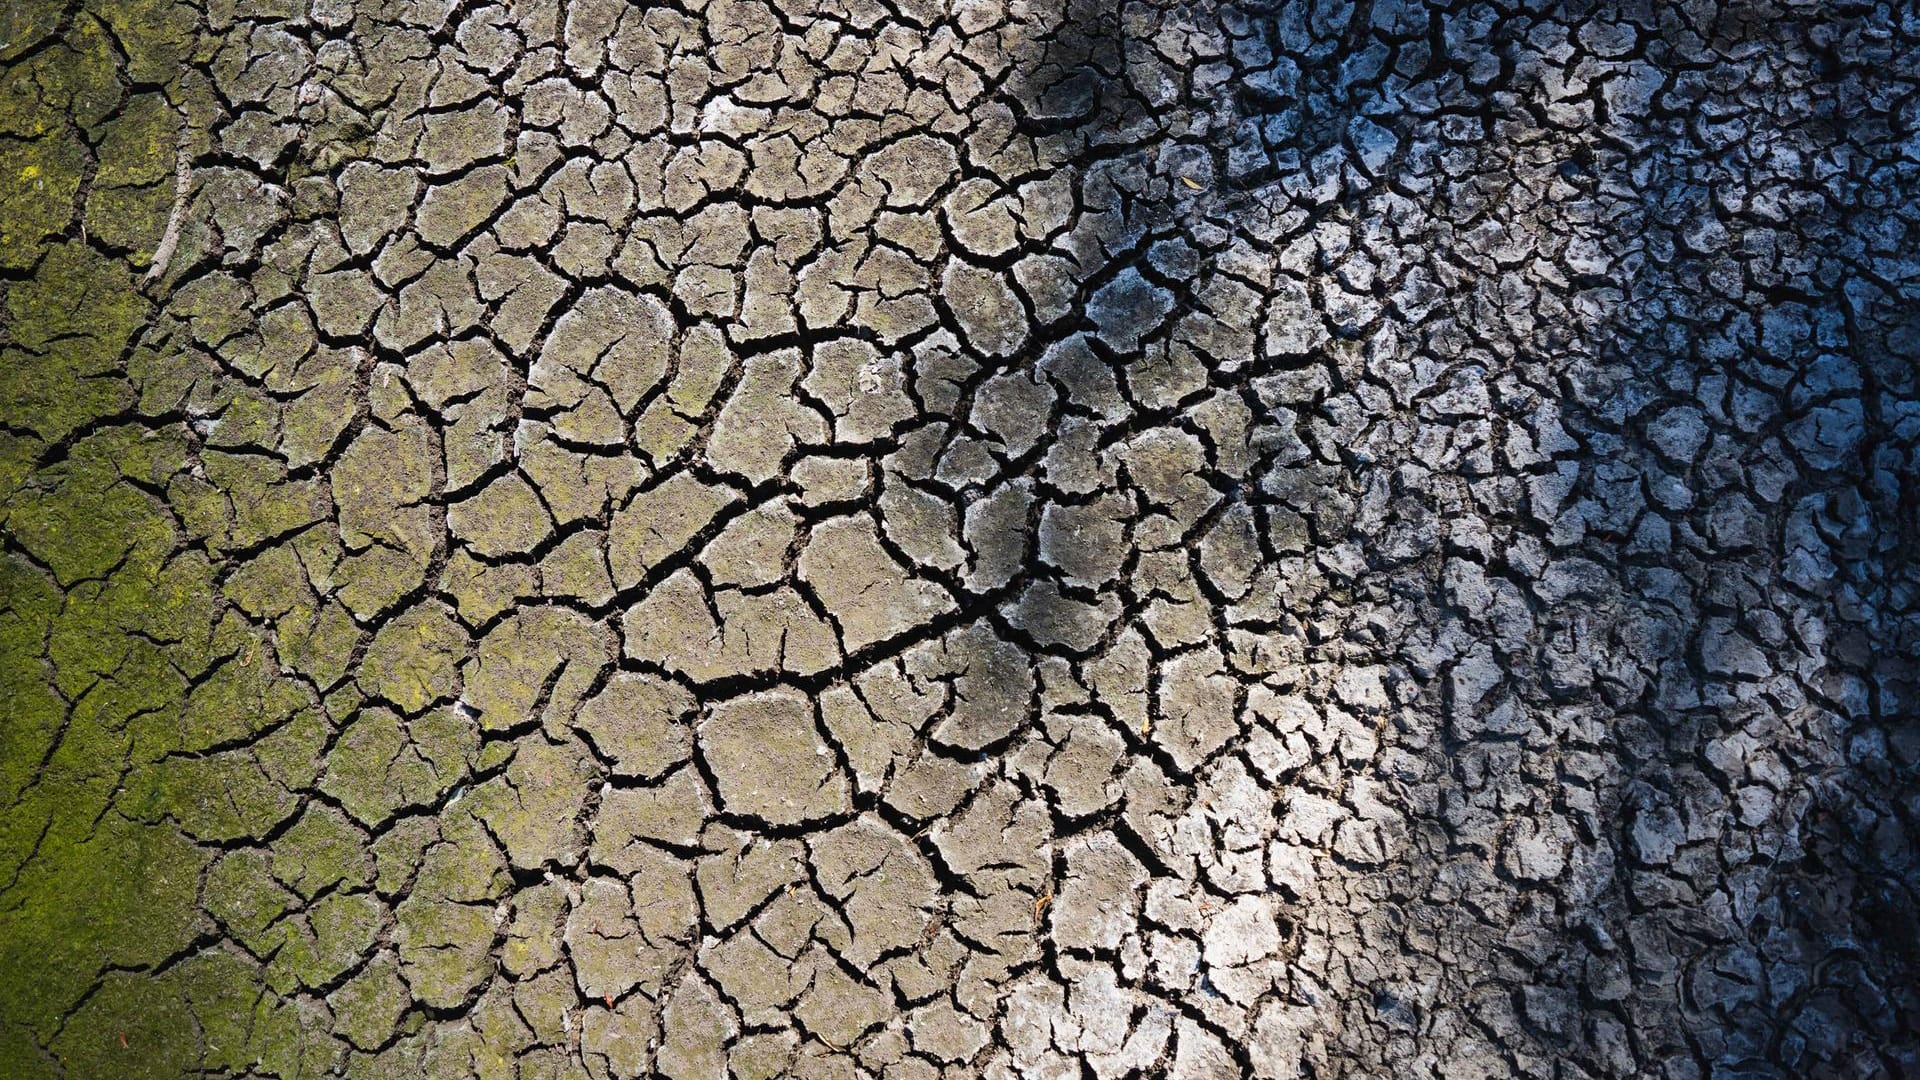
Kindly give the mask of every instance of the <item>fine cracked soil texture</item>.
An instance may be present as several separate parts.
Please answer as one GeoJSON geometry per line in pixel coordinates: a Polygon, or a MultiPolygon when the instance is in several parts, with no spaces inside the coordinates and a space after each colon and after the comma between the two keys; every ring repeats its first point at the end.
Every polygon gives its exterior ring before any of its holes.
{"type": "Polygon", "coordinates": [[[0,1075],[10,1078],[830,1078],[1915,1077],[1920,1067],[1920,11],[1911,3],[1775,0],[0,0],[0,1075]]]}

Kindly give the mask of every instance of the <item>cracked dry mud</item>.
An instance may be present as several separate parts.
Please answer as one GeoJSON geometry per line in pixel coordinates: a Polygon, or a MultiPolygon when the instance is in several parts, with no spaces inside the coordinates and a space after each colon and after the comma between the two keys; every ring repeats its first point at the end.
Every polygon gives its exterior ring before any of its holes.
{"type": "Polygon", "coordinates": [[[1920,685],[1920,16],[1910,3],[1027,0],[0,0],[0,1072],[9,1077],[879,1077],[1896,1077],[1920,1075],[1920,685]]]}

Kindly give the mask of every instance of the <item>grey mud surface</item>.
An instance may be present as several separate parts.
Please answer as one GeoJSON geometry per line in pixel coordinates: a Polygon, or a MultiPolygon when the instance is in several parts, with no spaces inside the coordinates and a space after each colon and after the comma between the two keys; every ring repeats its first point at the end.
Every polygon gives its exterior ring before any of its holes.
{"type": "Polygon", "coordinates": [[[1920,16],[1911,3],[881,0],[0,0],[0,677],[0,1072],[11,1077],[1326,1078],[1330,1077],[1920,1077],[1920,463],[1920,16]]]}

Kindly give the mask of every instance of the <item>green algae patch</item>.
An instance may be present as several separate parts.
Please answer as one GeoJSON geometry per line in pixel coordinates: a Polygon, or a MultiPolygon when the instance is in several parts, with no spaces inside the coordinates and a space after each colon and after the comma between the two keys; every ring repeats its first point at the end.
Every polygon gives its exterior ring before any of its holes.
{"type": "Polygon", "coordinates": [[[375,636],[361,666],[359,681],[365,691],[392,703],[407,715],[418,714],[432,704],[450,697],[458,682],[458,661],[468,647],[466,631],[438,605],[424,605],[410,609],[389,621],[375,636]]]}
{"type": "Polygon", "coordinates": [[[56,32],[68,4],[63,0],[16,0],[0,6],[0,62],[9,62],[28,53],[51,37],[56,32]]]}
{"type": "MultiPolygon", "coordinates": [[[[0,294],[0,638],[0,1077],[173,1078],[213,1070],[312,1073],[338,1055],[333,1040],[302,1035],[306,1018],[269,994],[259,962],[225,941],[208,896],[221,841],[263,835],[297,812],[288,789],[313,782],[326,733],[308,698],[271,668],[261,630],[222,608],[219,566],[195,545],[165,491],[191,464],[193,437],[144,373],[192,369],[140,281],[175,207],[182,110],[199,33],[192,7],[167,0],[20,0],[0,5],[0,269],[11,272],[0,294]],[[196,732],[252,734],[272,728],[247,754],[195,752],[196,732]]],[[[228,527],[249,539],[267,536],[312,512],[309,494],[287,509],[268,497],[266,518],[228,527]]]]}
{"type": "Polygon", "coordinates": [[[87,233],[117,250],[128,252],[134,266],[147,266],[165,231],[177,192],[178,114],[161,94],[141,94],[132,99],[119,114],[105,123],[97,154],[97,166],[84,217],[87,233]]]}
{"type": "Polygon", "coordinates": [[[71,218],[74,199],[79,190],[85,165],[84,149],[76,138],[61,131],[31,140],[0,139],[0,231],[0,267],[17,270],[28,266],[43,253],[46,241],[62,232],[71,218]]]}
{"type": "MultiPolygon", "coordinates": [[[[0,917],[0,969],[8,973],[0,992],[0,1009],[11,1027],[24,1027],[36,1041],[50,1037],[59,1029],[65,1011],[84,998],[107,967],[149,968],[188,947],[200,929],[196,898],[206,855],[173,829],[151,827],[109,814],[92,835],[74,840],[52,829],[16,884],[0,899],[7,909],[0,917]]],[[[82,1072],[73,1075],[114,1075],[82,1072]]]]}
{"type": "Polygon", "coordinates": [[[154,784],[188,764],[165,759],[180,749],[189,678],[203,678],[220,635],[212,566],[203,559],[174,555],[179,535],[160,501],[130,481],[169,456],[156,448],[169,437],[131,428],[108,428],[73,445],[64,458],[30,476],[0,503],[0,525],[13,549],[0,563],[0,682],[9,706],[0,741],[0,988],[0,1071],[15,1075],[96,1076],[182,1076],[181,1061],[197,1068],[199,1053],[182,990],[163,978],[129,974],[165,971],[213,927],[198,907],[202,878],[212,853],[181,831],[194,815],[160,804],[154,784]]]}
{"type": "Polygon", "coordinates": [[[3,312],[9,344],[0,348],[0,415],[47,442],[60,442],[89,422],[125,411],[133,402],[133,393],[122,372],[121,353],[150,312],[150,304],[138,294],[132,272],[83,244],[71,241],[46,251],[31,278],[10,287],[3,312]]]}
{"type": "Polygon", "coordinates": [[[175,1033],[192,1028],[191,1012],[174,987],[137,974],[113,973],[74,1016],[53,1044],[56,1054],[69,1075],[134,1078],[153,1080],[187,1076],[198,1064],[198,1054],[175,1033]]]}
{"type": "Polygon", "coordinates": [[[200,882],[210,855],[141,796],[161,757],[177,745],[186,672],[200,666],[215,619],[210,565],[169,557],[174,531],[156,500],[115,478],[89,444],[114,442],[98,436],[75,450],[43,487],[30,482],[6,499],[0,524],[15,551],[0,560],[0,678],[8,705],[0,745],[0,974],[0,1072],[27,1077],[66,1063],[65,1076],[167,1076],[175,1062],[198,1057],[192,1025],[175,1022],[186,1005],[160,981],[106,974],[111,970],[157,971],[183,954],[212,926],[199,911],[200,882]],[[171,728],[172,737],[156,744],[151,733],[171,728]],[[89,1037],[90,1018],[107,1027],[89,1037]]]}

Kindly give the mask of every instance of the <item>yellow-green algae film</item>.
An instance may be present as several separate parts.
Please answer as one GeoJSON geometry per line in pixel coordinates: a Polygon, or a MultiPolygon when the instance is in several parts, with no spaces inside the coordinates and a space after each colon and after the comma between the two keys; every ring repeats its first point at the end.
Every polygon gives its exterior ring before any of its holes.
{"type": "MultiPolygon", "coordinates": [[[[189,412],[251,390],[224,387],[191,358],[189,326],[166,312],[177,274],[150,273],[184,195],[177,163],[194,150],[195,121],[214,106],[219,14],[163,0],[7,0],[0,4],[0,1077],[163,1077],[246,1072],[287,1077],[323,1072],[338,1055],[331,1034],[314,1031],[272,988],[326,984],[344,927],[277,921],[276,896],[289,895],[267,857],[237,857],[238,849],[279,833],[285,850],[325,843],[286,828],[302,808],[288,792],[313,779],[323,738],[319,693],[353,641],[324,610],[311,611],[306,641],[273,643],[257,629],[230,568],[234,553],[280,534],[301,515],[254,460],[221,452],[188,425],[189,412]]],[[[300,851],[306,865],[294,889],[324,890],[325,852],[300,851]]],[[[172,254],[175,268],[193,263],[191,235],[172,254]]]]}

